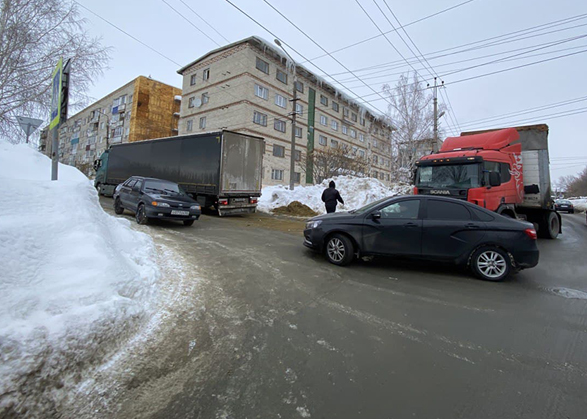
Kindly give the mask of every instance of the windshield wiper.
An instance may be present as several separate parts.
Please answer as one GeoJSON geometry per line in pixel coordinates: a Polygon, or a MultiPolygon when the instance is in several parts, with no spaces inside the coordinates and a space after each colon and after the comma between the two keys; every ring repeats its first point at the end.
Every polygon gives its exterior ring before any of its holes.
{"type": "Polygon", "coordinates": [[[149,187],[144,188],[147,189],[157,192],[164,193],[165,191],[161,189],[149,187]]]}

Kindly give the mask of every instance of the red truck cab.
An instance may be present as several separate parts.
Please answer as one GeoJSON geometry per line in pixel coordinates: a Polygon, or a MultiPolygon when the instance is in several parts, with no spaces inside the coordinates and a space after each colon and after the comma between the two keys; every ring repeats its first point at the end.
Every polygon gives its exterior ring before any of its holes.
{"type": "Polygon", "coordinates": [[[463,133],[458,137],[450,137],[445,140],[439,152],[425,156],[416,162],[415,185],[414,193],[445,196],[466,200],[503,215],[530,221],[536,225],[542,236],[554,238],[561,232],[561,217],[555,212],[551,194],[547,140],[548,128],[545,124],[535,126],[511,128],[481,132],[463,133]]]}

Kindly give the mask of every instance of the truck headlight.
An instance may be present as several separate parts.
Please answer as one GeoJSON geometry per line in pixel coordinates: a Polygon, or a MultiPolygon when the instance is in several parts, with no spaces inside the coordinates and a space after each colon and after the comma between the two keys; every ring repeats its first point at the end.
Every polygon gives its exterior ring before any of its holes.
{"type": "Polygon", "coordinates": [[[200,206],[198,205],[193,205],[189,208],[192,210],[196,210],[200,209],[200,206]]]}
{"type": "Polygon", "coordinates": [[[314,220],[316,221],[311,221],[307,222],[306,227],[306,229],[313,229],[318,227],[322,222],[321,220],[314,220]]]}

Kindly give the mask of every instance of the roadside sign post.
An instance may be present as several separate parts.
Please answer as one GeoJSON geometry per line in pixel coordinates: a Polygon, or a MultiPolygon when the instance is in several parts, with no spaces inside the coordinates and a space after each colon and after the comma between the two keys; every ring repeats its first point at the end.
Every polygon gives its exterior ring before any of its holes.
{"type": "Polygon", "coordinates": [[[50,117],[49,130],[53,130],[51,153],[52,164],[51,175],[51,180],[58,180],[58,175],[59,151],[58,133],[60,125],[67,119],[67,113],[69,90],[70,59],[63,66],[63,59],[60,58],[52,74],[52,92],[50,112],[50,117]]]}
{"type": "Polygon", "coordinates": [[[21,116],[16,116],[17,120],[20,126],[26,134],[26,142],[28,145],[30,135],[42,124],[43,120],[32,118],[21,116]]]}

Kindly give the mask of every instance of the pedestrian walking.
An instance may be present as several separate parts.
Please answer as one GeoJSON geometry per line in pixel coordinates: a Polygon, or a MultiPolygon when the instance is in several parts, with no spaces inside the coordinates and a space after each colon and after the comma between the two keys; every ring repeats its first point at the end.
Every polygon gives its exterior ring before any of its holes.
{"type": "Polygon", "coordinates": [[[326,209],[327,213],[335,213],[337,204],[339,202],[344,205],[344,202],[338,190],[336,190],[334,181],[329,181],[329,188],[324,190],[322,196],[322,200],[325,204],[326,209]]]}

